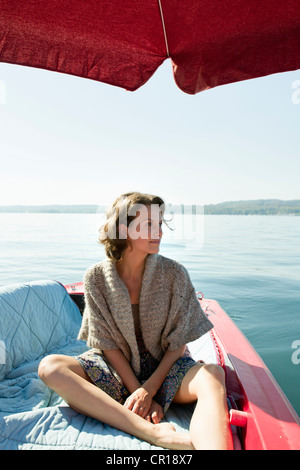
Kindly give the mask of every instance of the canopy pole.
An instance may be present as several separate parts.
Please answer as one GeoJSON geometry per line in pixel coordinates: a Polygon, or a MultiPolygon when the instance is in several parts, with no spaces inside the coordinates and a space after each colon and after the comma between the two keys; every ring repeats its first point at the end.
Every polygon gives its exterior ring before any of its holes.
{"type": "Polygon", "coordinates": [[[161,2],[161,0],[158,0],[159,7],[160,11],[161,18],[163,29],[165,41],[167,55],[168,59],[170,57],[168,43],[166,31],[164,19],[162,7],[161,2]]]}

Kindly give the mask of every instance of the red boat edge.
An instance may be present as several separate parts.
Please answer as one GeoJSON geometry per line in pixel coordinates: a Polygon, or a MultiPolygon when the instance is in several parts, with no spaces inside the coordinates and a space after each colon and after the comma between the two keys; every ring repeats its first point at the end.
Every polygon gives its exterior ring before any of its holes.
{"type": "MultiPolygon", "coordinates": [[[[238,405],[239,412],[232,412],[232,424],[240,423],[242,449],[247,450],[300,450],[300,420],[296,412],[267,367],[245,336],[227,314],[220,306],[217,301],[203,298],[199,300],[203,309],[214,325],[211,334],[218,352],[220,362],[226,373],[227,390],[229,394],[233,396],[238,405]]],[[[83,283],[78,282],[64,286],[69,294],[78,305],[82,307],[83,283]]]]}
{"type": "Polygon", "coordinates": [[[227,373],[227,389],[234,394],[240,394],[239,409],[244,412],[247,419],[246,426],[242,428],[242,442],[244,450],[300,450],[300,422],[299,417],[266,365],[240,330],[215,300],[203,299],[200,304],[214,325],[213,334],[224,359],[223,367],[227,373]],[[238,383],[235,383],[236,378],[238,383]]]}

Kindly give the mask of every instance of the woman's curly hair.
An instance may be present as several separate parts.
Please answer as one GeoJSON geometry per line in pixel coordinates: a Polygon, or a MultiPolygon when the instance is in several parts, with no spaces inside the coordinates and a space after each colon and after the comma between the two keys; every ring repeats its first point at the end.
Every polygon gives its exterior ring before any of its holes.
{"type": "Polygon", "coordinates": [[[106,212],[106,221],[100,228],[98,242],[104,245],[105,251],[107,256],[114,261],[117,262],[121,260],[123,251],[127,248],[128,240],[121,235],[119,229],[120,222],[128,227],[131,221],[135,219],[136,215],[129,215],[133,212],[132,209],[138,205],[150,206],[154,204],[159,205],[162,215],[164,214],[165,206],[163,199],[159,196],[137,192],[129,192],[118,197],[112,205],[106,212]]]}

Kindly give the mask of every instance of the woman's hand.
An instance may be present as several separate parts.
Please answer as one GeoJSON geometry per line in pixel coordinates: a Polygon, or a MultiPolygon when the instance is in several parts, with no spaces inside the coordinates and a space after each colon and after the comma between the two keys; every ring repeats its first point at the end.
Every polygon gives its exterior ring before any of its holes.
{"type": "Polygon", "coordinates": [[[154,424],[158,424],[160,422],[164,415],[162,407],[158,403],[153,400],[152,399],[152,403],[148,413],[147,414],[145,418],[146,419],[154,424]]]}
{"type": "Polygon", "coordinates": [[[126,400],[124,404],[125,407],[142,417],[145,418],[149,411],[152,404],[152,398],[150,394],[142,387],[140,387],[131,394],[126,400]]]}

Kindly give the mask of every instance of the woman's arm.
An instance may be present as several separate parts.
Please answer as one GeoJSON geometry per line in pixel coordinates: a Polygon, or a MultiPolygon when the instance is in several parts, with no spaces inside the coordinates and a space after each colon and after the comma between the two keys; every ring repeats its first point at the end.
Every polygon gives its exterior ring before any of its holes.
{"type": "Polygon", "coordinates": [[[157,392],[164,381],[170,369],[177,360],[184,354],[186,348],[185,344],[179,348],[173,351],[166,351],[160,363],[157,368],[148,380],[141,386],[126,358],[120,350],[105,350],[104,353],[112,367],[118,372],[126,388],[131,394],[127,399],[124,406],[142,417],[157,423],[162,419],[163,415],[161,407],[151,400],[157,392]]]}
{"type": "Polygon", "coordinates": [[[176,361],[181,357],[182,357],[185,351],[186,346],[184,345],[173,351],[167,350],[164,355],[160,363],[157,368],[151,376],[142,386],[150,395],[152,397],[154,397],[164,381],[169,371],[176,361]]]}
{"type": "Polygon", "coordinates": [[[117,372],[120,376],[122,380],[124,385],[130,393],[130,395],[127,399],[124,405],[126,408],[130,410],[144,418],[145,418],[151,406],[152,402],[152,398],[148,392],[143,388],[138,380],[135,375],[129,363],[122,352],[118,348],[113,350],[105,350],[103,351],[108,361],[111,365],[117,372]]]}
{"type": "Polygon", "coordinates": [[[125,357],[121,350],[117,349],[112,350],[103,350],[104,354],[108,361],[111,365],[116,371],[122,379],[124,385],[130,393],[133,393],[136,389],[140,387],[140,383],[136,377],[128,361],[125,357]]]}
{"type": "Polygon", "coordinates": [[[185,344],[176,350],[172,351],[166,351],[160,363],[157,368],[148,380],[144,384],[139,386],[127,399],[124,405],[126,407],[142,417],[155,424],[159,423],[163,416],[163,412],[162,407],[153,400],[152,399],[157,392],[164,381],[170,369],[173,365],[185,352],[185,344]]]}

